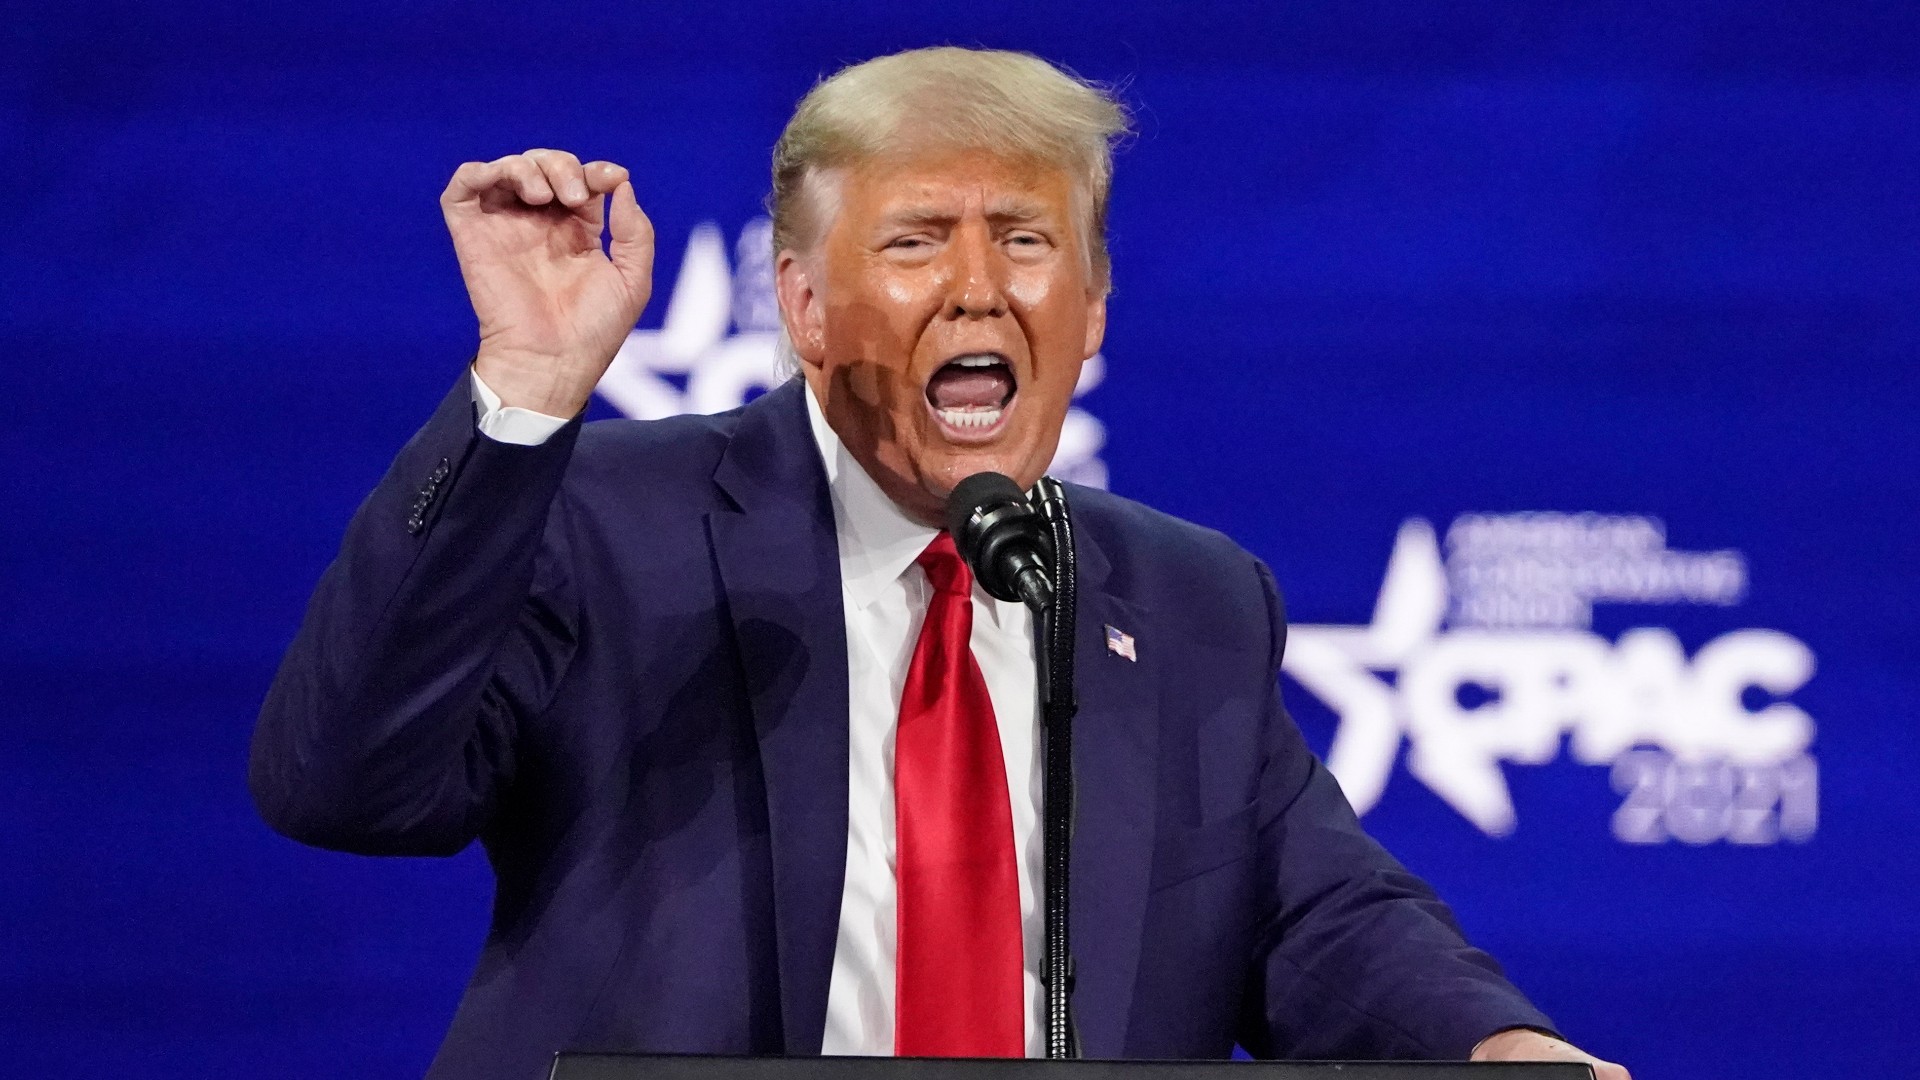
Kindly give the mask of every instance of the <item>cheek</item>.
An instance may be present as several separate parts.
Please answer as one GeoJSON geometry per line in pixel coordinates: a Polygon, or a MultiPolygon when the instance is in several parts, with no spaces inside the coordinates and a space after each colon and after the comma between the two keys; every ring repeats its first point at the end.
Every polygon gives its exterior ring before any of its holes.
{"type": "Polygon", "coordinates": [[[1049,360],[1060,357],[1082,358],[1089,310],[1085,285],[1078,275],[1065,272],[1057,265],[1036,267],[1012,276],[1006,286],[1008,297],[1027,327],[1037,354],[1049,360]]]}
{"type": "Polygon", "coordinates": [[[864,364],[903,369],[923,326],[938,310],[937,290],[928,288],[926,283],[900,274],[867,272],[836,282],[828,311],[827,336],[839,360],[853,358],[864,364]]]}
{"type": "Polygon", "coordinates": [[[1063,386],[1070,392],[1085,353],[1088,308],[1079,290],[1056,282],[1038,282],[1023,285],[1016,295],[1030,341],[1035,362],[1035,377],[1040,386],[1053,391],[1063,386]]]}
{"type": "Polygon", "coordinates": [[[897,310],[915,310],[923,306],[920,291],[916,289],[908,282],[896,277],[888,277],[882,281],[876,291],[881,295],[897,310]]]}
{"type": "Polygon", "coordinates": [[[1048,301],[1056,286],[1049,275],[1017,275],[1007,284],[1007,292],[1010,299],[1016,306],[1029,312],[1044,313],[1048,306],[1048,301]]]}

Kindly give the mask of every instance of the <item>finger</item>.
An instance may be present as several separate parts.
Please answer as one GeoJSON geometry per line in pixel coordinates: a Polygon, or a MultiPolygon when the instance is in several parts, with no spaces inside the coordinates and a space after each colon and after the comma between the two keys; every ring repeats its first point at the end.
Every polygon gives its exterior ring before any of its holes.
{"type": "Polygon", "coordinates": [[[441,198],[444,207],[464,202],[484,200],[491,202],[510,197],[531,205],[543,205],[553,200],[553,192],[538,167],[521,155],[511,155],[489,162],[464,162],[455,172],[441,198]]]}
{"type": "Polygon", "coordinates": [[[562,203],[571,208],[578,208],[588,200],[589,195],[581,164],[576,156],[566,151],[543,149],[527,151],[525,157],[534,162],[544,175],[551,189],[562,203]]]}
{"type": "Polygon", "coordinates": [[[638,205],[631,183],[623,180],[612,192],[608,228],[610,239],[608,257],[618,271],[630,294],[639,304],[643,304],[650,293],[654,248],[654,231],[650,221],[638,205]]]}
{"type": "Polygon", "coordinates": [[[489,162],[467,162],[457,169],[441,199],[443,207],[449,208],[469,202],[499,203],[505,201],[518,201],[531,205],[543,205],[552,201],[552,192],[536,166],[516,154],[489,162]]]}
{"type": "Polygon", "coordinates": [[[442,206],[450,206],[456,203],[473,200],[485,186],[490,186],[496,170],[489,163],[469,161],[460,165],[455,171],[441,196],[442,206]]]}
{"type": "Polygon", "coordinates": [[[605,195],[615,190],[619,184],[629,179],[628,170],[621,166],[604,160],[599,160],[586,164],[583,169],[588,189],[594,194],[605,195]]]}
{"type": "Polygon", "coordinates": [[[545,206],[554,200],[555,193],[537,164],[524,155],[509,155],[489,164],[498,167],[498,175],[489,191],[510,193],[528,206],[545,206]]]}

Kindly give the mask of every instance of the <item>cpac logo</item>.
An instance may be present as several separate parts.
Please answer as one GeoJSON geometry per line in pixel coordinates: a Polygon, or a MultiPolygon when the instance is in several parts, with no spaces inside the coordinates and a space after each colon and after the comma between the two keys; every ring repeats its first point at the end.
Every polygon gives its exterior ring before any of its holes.
{"type": "Polygon", "coordinates": [[[1614,836],[1627,843],[1762,844],[1810,839],[1817,826],[1817,767],[1810,753],[1814,721],[1786,698],[1810,680],[1816,663],[1807,645],[1770,629],[1737,629],[1708,642],[1689,659],[1676,635],[1661,627],[1633,628],[1611,643],[1590,631],[1594,603],[1737,604],[1746,592],[1746,562],[1736,551],[1688,552],[1668,549],[1661,522],[1647,517],[1532,513],[1462,516],[1447,529],[1445,559],[1432,526],[1416,518],[1401,527],[1369,626],[1297,625],[1291,630],[1283,670],[1341,717],[1327,763],[1358,813],[1366,813],[1383,795],[1404,738],[1408,771],[1487,835],[1507,836],[1518,822],[1501,763],[1543,764],[1566,750],[1579,763],[1610,766],[1615,790],[1626,798],[1612,818],[1614,836]]]}
{"type": "MultiPolygon", "coordinates": [[[[659,329],[632,331],[597,387],[598,393],[623,414],[644,420],[686,413],[715,413],[739,407],[756,394],[786,381],[777,346],[780,323],[774,291],[770,220],[758,217],[743,229],[735,246],[735,266],[731,266],[720,227],[704,222],[693,229],[659,329]]],[[[1061,479],[1105,488],[1108,470],[1098,455],[1106,440],[1103,424],[1078,407],[1069,410],[1050,472],[1061,479]]],[[[1099,384],[1104,374],[1104,360],[1096,354],[1083,368],[1074,395],[1080,398],[1099,384]]]]}

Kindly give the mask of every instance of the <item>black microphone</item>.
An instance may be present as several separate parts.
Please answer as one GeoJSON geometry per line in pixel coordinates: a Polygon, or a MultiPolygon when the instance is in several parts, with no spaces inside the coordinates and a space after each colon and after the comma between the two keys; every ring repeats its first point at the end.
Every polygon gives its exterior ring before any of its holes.
{"type": "Polygon", "coordinates": [[[1050,577],[1051,547],[1046,521],[1029,504],[1024,494],[1013,480],[996,472],[981,472],[965,478],[947,499],[947,522],[958,549],[971,567],[977,579],[989,594],[1004,601],[1022,601],[1037,613],[1049,606],[1055,591],[1050,577]]]}

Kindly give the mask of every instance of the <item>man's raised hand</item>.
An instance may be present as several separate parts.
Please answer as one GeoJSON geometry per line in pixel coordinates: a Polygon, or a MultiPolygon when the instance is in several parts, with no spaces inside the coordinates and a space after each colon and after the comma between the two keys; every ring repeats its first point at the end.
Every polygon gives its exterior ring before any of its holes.
{"type": "Polygon", "coordinates": [[[487,162],[470,162],[458,167],[440,201],[479,326],[480,343],[474,366],[481,379],[508,405],[566,418],[580,412],[650,296],[654,238],[651,223],[638,206],[625,168],[603,160],[583,164],[565,151],[537,149],[487,162]],[[601,245],[602,228],[611,239],[605,252],[601,245]]]}

